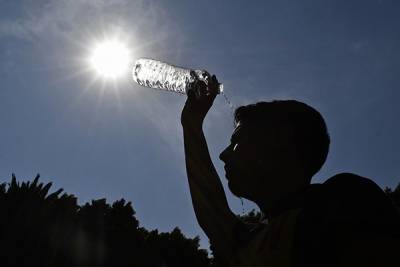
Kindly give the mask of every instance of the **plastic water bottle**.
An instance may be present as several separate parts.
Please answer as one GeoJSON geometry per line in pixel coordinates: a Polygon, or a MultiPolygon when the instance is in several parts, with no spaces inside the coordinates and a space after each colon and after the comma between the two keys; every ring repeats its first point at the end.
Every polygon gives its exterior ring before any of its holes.
{"type": "MultiPolygon", "coordinates": [[[[191,89],[195,81],[198,80],[204,81],[207,85],[210,74],[204,70],[194,70],[175,66],[159,61],[151,59],[141,58],[135,62],[133,70],[133,80],[142,86],[185,94],[191,89]]],[[[219,83],[218,94],[223,92],[223,85],[219,83]]]]}

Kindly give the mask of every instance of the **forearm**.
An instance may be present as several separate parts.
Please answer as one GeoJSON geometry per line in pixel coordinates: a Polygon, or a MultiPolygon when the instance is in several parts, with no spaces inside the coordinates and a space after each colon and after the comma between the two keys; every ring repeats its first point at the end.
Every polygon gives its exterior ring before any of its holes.
{"type": "Polygon", "coordinates": [[[216,95],[211,93],[217,88],[218,82],[214,76],[209,81],[208,86],[203,82],[196,83],[193,90],[188,90],[188,98],[182,111],[181,117],[181,121],[183,128],[185,157],[187,174],[194,210],[199,224],[209,238],[218,253],[227,263],[235,253],[237,243],[235,230],[241,223],[235,215],[229,208],[223,187],[211,159],[204,134],[202,129],[203,121],[212,105],[216,95]]]}
{"type": "Polygon", "coordinates": [[[192,200],[193,205],[197,219],[200,225],[206,233],[212,231],[216,228],[220,228],[216,225],[221,221],[225,221],[223,217],[228,217],[233,216],[228,205],[223,187],[212,161],[209,152],[204,134],[202,130],[201,124],[192,124],[183,126],[186,167],[187,173],[192,200]]]}

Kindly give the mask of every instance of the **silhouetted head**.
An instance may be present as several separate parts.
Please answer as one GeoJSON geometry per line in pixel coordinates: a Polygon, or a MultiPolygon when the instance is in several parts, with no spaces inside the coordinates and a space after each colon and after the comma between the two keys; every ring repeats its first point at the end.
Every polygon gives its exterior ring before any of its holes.
{"type": "Polygon", "coordinates": [[[220,159],[225,162],[225,169],[230,189],[235,195],[249,199],[265,206],[273,205],[278,200],[307,187],[310,183],[312,176],[319,171],[326,159],[328,153],[330,140],[324,120],[318,111],[303,103],[292,100],[261,102],[237,108],[234,117],[236,126],[231,139],[231,144],[220,154],[220,159]]]}

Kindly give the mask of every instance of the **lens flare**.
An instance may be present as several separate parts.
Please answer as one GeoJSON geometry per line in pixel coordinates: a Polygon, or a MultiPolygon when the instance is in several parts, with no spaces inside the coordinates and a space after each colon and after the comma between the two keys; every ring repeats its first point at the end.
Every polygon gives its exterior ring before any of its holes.
{"type": "Polygon", "coordinates": [[[92,67],[98,74],[106,78],[111,78],[113,79],[119,77],[127,72],[130,61],[130,52],[128,48],[121,42],[117,40],[105,40],[95,45],[89,60],[92,67]]]}

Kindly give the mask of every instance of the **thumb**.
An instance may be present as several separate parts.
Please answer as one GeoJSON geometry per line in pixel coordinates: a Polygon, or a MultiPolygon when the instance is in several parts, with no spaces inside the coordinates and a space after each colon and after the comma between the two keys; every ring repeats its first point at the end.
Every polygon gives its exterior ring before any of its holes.
{"type": "Polygon", "coordinates": [[[192,88],[188,90],[187,93],[188,99],[192,99],[196,98],[195,93],[193,88],[192,88]]]}

